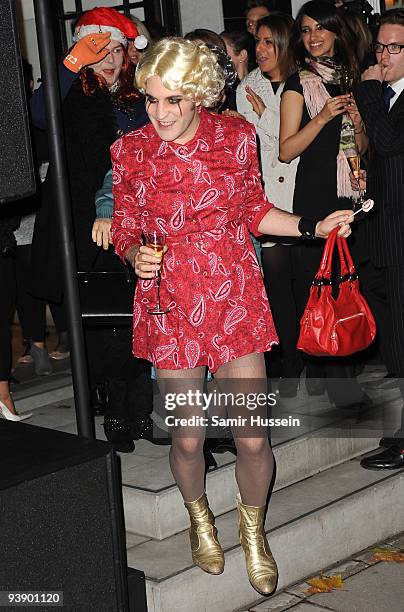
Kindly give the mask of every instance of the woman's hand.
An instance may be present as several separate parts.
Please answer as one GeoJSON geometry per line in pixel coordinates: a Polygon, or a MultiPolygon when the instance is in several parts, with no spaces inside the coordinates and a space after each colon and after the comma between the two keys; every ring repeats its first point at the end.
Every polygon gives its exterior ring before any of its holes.
{"type": "Polygon", "coordinates": [[[262,99],[258,94],[254,92],[252,88],[246,85],[245,89],[247,93],[246,97],[252,106],[255,113],[260,117],[261,117],[266,107],[262,99]]]}
{"type": "Polygon", "coordinates": [[[63,62],[64,66],[69,70],[77,74],[83,67],[97,63],[106,57],[109,52],[105,47],[110,43],[110,32],[106,32],[104,33],[96,33],[87,35],[77,42],[66,56],[63,62]]]}
{"type": "Polygon", "coordinates": [[[348,104],[351,99],[350,94],[343,94],[345,95],[336,96],[327,100],[323,108],[317,116],[317,117],[324,125],[330,121],[335,117],[343,113],[348,110],[348,104]]]}
{"type": "Polygon", "coordinates": [[[95,219],[92,230],[92,239],[98,246],[102,246],[103,250],[108,250],[109,246],[112,242],[111,229],[112,219],[108,218],[99,218],[95,219]]]}
{"type": "MultiPolygon", "coordinates": [[[[155,251],[151,248],[143,245],[141,246],[134,246],[129,249],[124,258],[132,265],[136,274],[139,278],[146,279],[154,278],[161,267],[162,257],[155,256],[155,251]]],[[[164,247],[163,254],[167,251],[168,248],[166,244],[164,247]]]]}
{"type": "Polygon", "coordinates": [[[354,98],[351,96],[349,101],[346,107],[346,109],[353,123],[355,128],[355,132],[362,131],[363,127],[362,119],[357,106],[354,98]]]}
{"type": "Polygon", "coordinates": [[[321,238],[327,238],[331,231],[340,225],[340,229],[338,235],[347,238],[351,233],[351,229],[349,224],[353,221],[353,217],[352,210],[340,210],[332,213],[322,220],[317,223],[315,231],[315,236],[321,238]]]}

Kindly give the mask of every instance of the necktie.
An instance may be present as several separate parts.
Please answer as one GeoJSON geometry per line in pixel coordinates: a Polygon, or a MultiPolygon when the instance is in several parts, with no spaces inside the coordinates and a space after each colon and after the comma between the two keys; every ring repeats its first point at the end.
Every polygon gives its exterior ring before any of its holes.
{"type": "Polygon", "coordinates": [[[390,102],[393,97],[394,97],[396,92],[388,85],[384,85],[386,86],[383,86],[383,95],[384,103],[388,111],[390,108],[390,102]]]}

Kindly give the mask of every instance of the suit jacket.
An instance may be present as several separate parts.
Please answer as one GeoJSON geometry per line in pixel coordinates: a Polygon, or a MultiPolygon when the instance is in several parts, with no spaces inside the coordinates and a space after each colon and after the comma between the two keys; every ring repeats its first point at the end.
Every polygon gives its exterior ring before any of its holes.
{"type": "Polygon", "coordinates": [[[374,264],[378,266],[387,266],[404,265],[404,91],[398,98],[389,113],[386,108],[383,100],[382,85],[379,81],[372,80],[362,82],[354,87],[354,95],[370,141],[370,153],[367,192],[375,201],[374,211],[368,221],[368,243],[370,256],[374,264]]]}

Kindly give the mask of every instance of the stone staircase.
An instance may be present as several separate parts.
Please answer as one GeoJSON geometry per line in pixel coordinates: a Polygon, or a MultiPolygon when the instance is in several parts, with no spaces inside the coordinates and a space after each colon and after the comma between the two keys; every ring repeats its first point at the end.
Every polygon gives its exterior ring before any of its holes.
{"type": "MultiPolygon", "coordinates": [[[[404,472],[370,472],[359,467],[359,456],[378,447],[379,435],[363,422],[358,430],[355,418],[342,419],[326,406],[326,399],[312,407],[306,397],[298,410],[312,416],[310,430],[288,440],[273,441],[277,475],[268,513],[266,527],[270,544],[279,566],[279,590],[380,540],[402,531],[402,516],[397,510],[404,496],[404,472]]],[[[250,607],[260,597],[249,585],[244,564],[244,557],[238,541],[235,495],[234,458],[231,454],[217,455],[219,466],[207,474],[207,490],[226,560],[225,571],[221,576],[210,576],[192,564],[188,535],[188,516],[169,470],[166,447],[159,447],[161,457],[141,470],[130,466],[130,455],[122,456],[122,477],[128,548],[128,566],[142,569],[147,576],[148,612],[207,612],[232,612],[250,607]]]]}
{"type": "MultiPolygon", "coordinates": [[[[272,439],[277,467],[276,479],[268,514],[266,527],[270,544],[279,565],[280,576],[278,591],[371,545],[403,530],[402,512],[398,511],[404,497],[404,472],[370,472],[359,467],[359,456],[377,447],[381,431],[363,417],[358,425],[355,417],[332,410],[324,396],[313,401],[300,391],[297,399],[284,406],[291,414],[306,417],[306,426],[291,432],[288,439],[272,439]]],[[[134,453],[121,456],[124,506],[126,520],[128,565],[144,571],[147,577],[148,612],[234,612],[254,608],[259,596],[249,585],[238,539],[235,500],[234,458],[232,454],[216,455],[218,467],[207,474],[207,489],[226,559],[224,575],[210,576],[193,566],[189,547],[187,514],[169,468],[167,446],[155,446],[139,440],[134,453]]],[[[28,389],[22,384],[15,394],[17,409],[23,411],[35,408],[31,423],[76,434],[73,393],[69,377],[61,374],[28,389]]],[[[396,389],[382,394],[373,393],[373,399],[381,405],[371,413],[373,418],[386,408],[381,399],[399,420],[402,401],[396,389]]],[[[103,440],[102,417],[96,417],[96,437],[103,440]]],[[[399,426],[392,418],[389,422],[393,431],[399,426]]]]}

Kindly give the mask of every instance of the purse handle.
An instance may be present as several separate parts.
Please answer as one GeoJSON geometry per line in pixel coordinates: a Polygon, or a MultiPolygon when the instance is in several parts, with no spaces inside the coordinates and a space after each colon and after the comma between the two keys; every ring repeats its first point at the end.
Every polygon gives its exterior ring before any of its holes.
{"type": "Polygon", "coordinates": [[[322,257],[315,279],[319,281],[325,277],[328,281],[331,276],[332,257],[339,228],[338,226],[330,233],[328,237],[324,248],[322,257]]]}
{"type": "Polygon", "coordinates": [[[337,237],[337,245],[339,253],[340,259],[340,272],[342,277],[348,276],[352,276],[356,274],[355,266],[350,253],[346,239],[342,237],[337,237]]]}
{"type": "Polygon", "coordinates": [[[336,242],[337,245],[340,263],[340,273],[341,279],[352,278],[356,276],[355,266],[353,261],[345,238],[337,235],[339,230],[337,226],[329,235],[326,242],[319,268],[312,284],[319,286],[331,283],[331,277],[332,260],[336,242]]]}

